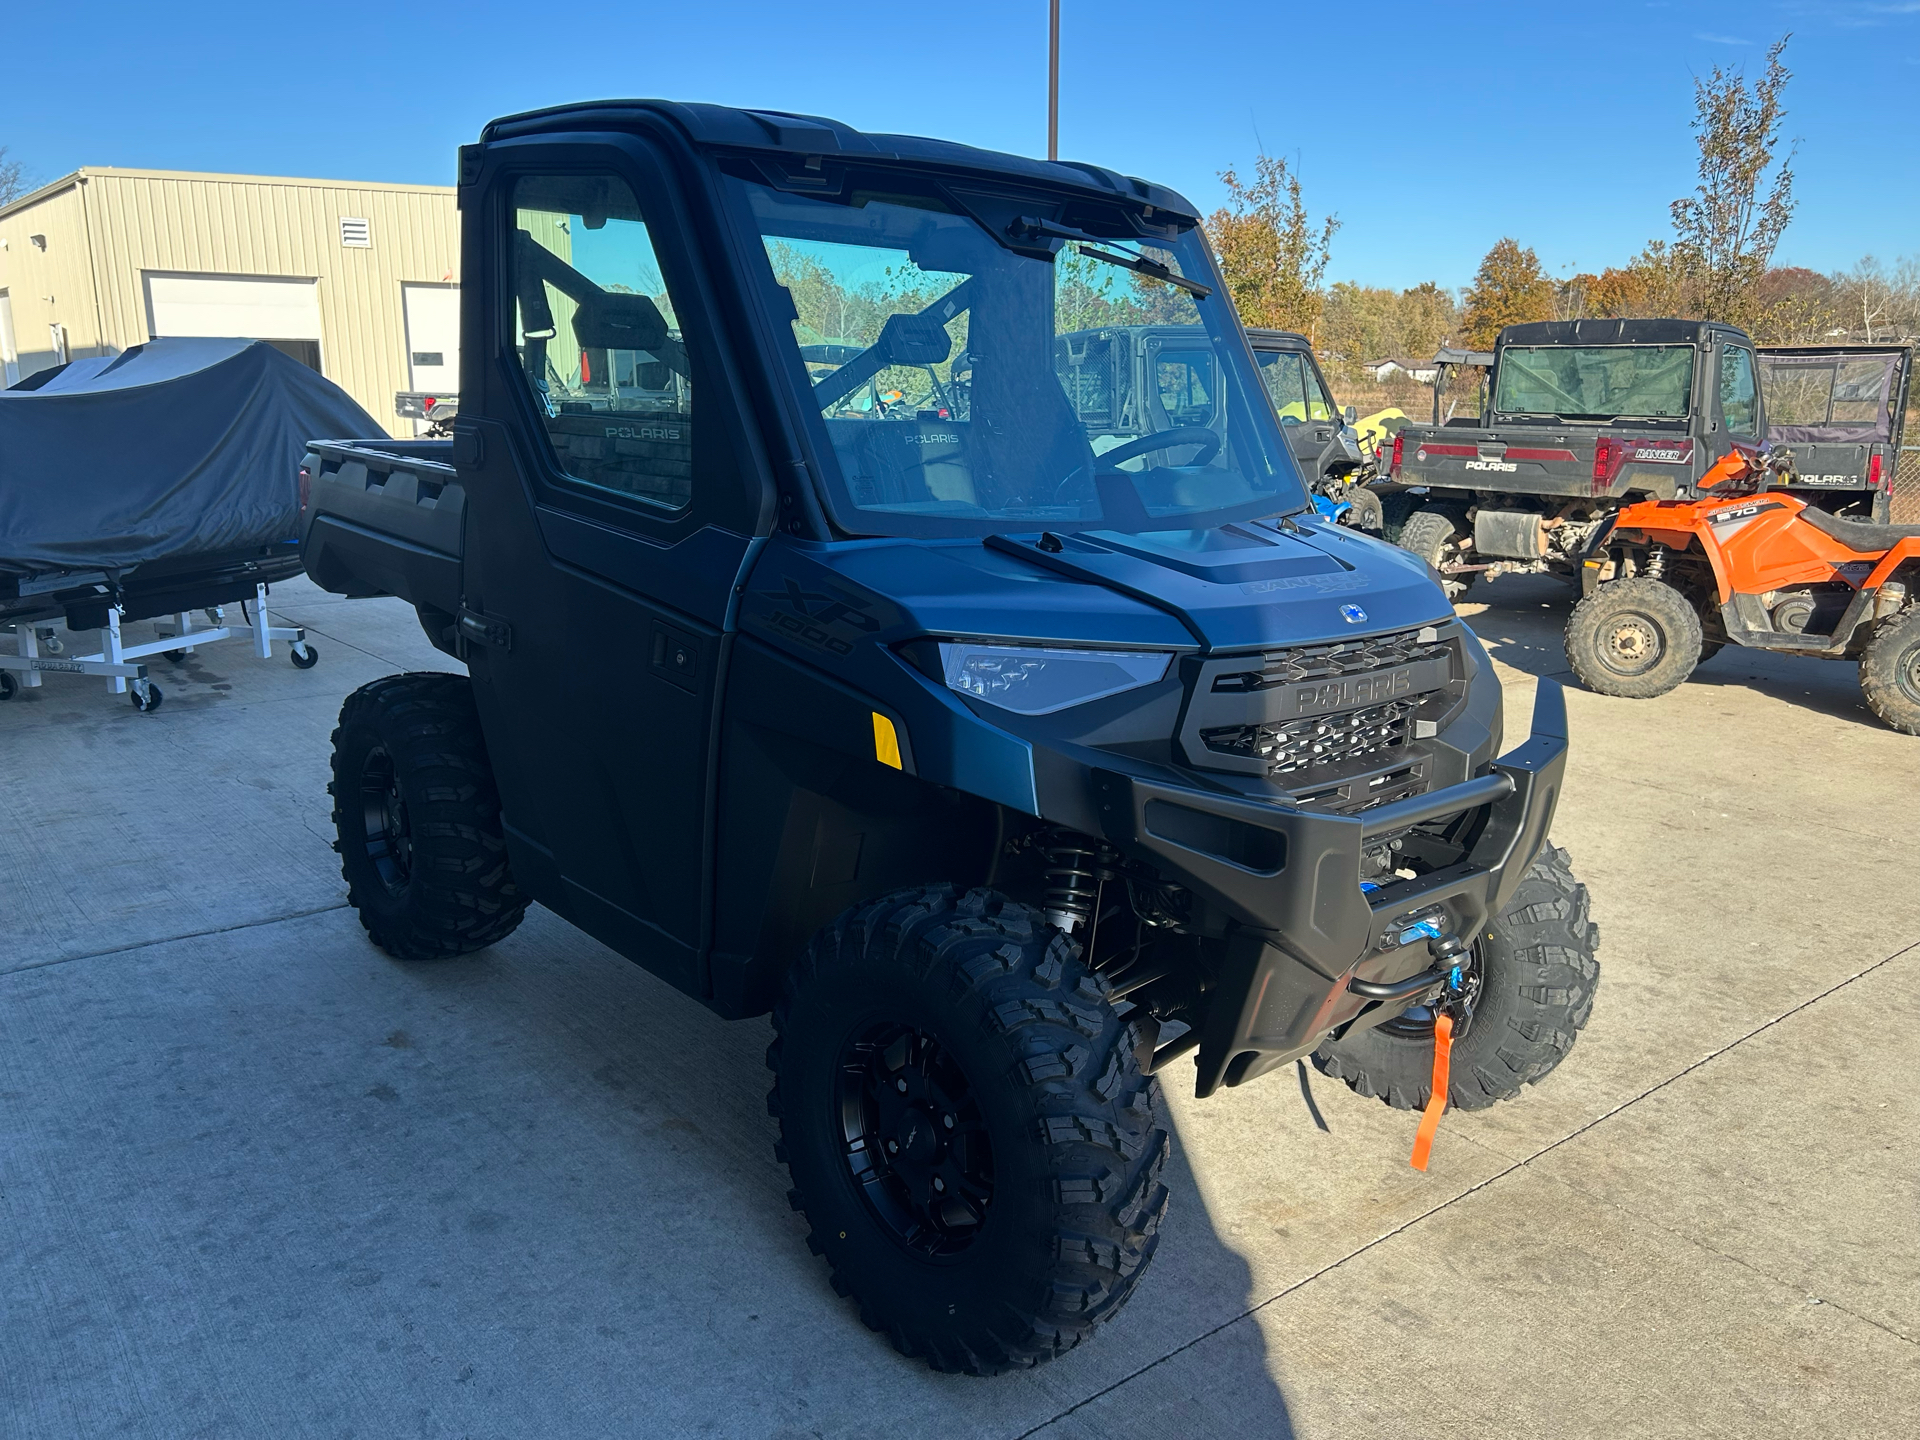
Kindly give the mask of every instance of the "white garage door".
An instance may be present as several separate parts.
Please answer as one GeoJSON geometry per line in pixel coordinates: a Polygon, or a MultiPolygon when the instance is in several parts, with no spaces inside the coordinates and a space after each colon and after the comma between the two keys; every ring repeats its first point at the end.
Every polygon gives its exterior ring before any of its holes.
{"type": "Polygon", "coordinates": [[[157,337],[237,337],[272,340],[318,342],[321,336],[319,307],[315,282],[309,279],[165,274],[148,273],[146,279],[150,334],[157,337]]]}

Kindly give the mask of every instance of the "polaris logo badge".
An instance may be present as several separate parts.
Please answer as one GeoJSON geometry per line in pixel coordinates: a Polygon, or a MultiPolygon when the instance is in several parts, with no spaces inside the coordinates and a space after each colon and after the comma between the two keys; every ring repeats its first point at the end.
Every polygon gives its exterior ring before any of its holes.
{"type": "Polygon", "coordinates": [[[1479,459],[1466,462],[1463,468],[1467,470],[1489,471],[1510,473],[1517,471],[1517,464],[1493,459],[1479,459]]]}
{"type": "Polygon", "coordinates": [[[1301,715],[1334,710],[1345,710],[1379,703],[1410,692],[1414,683],[1413,666],[1403,666],[1396,669],[1348,679],[1301,687],[1294,694],[1295,713],[1301,715]]]}
{"type": "Polygon", "coordinates": [[[1340,607],[1339,613],[1349,624],[1361,624],[1367,620],[1367,612],[1360,606],[1356,604],[1347,604],[1340,607]]]}
{"type": "Polygon", "coordinates": [[[682,437],[682,431],[676,427],[638,426],[606,426],[605,431],[606,438],[638,440],[669,441],[679,441],[682,437]]]}

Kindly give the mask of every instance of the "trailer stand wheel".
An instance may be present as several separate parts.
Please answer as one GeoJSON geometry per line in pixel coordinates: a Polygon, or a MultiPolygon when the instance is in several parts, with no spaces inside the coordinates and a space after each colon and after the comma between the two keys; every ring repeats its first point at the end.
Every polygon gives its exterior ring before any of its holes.
{"type": "Polygon", "coordinates": [[[317,649],[303,639],[293,644],[289,652],[289,658],[294,667],[302,670],[314,668],[318,661],[317,649]]]}
{"type": "Polygon", "coordinates": [[[18,686],[12,675],[4,670],[0,670],[0,702],[12,699],[16,693],[18,686]]]}
{"type": "Polygon", "coordinates": [[[159,708],[163,699],[163,693],[160,687],[149,680],[135,679],[130,682],[129,697],[134,709],[143,712],[150,712],[159,708]]]}

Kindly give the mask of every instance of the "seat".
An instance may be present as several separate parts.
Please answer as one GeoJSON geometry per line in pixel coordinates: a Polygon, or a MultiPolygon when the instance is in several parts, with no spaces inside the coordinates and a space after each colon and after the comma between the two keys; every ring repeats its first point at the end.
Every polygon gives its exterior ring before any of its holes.
{"type": "Polygon", "coordinates": [[[1808,504],[1801,512],[1801,519],[1856,553],[1879,555],[1905,539],[1920,539],[1920,525],[1895,525],[1841,518],[1808,504]]]}

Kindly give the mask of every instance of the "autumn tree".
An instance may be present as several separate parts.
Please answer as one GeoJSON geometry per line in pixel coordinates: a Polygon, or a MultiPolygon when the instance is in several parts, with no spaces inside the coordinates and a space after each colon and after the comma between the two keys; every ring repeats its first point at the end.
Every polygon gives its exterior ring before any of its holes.
{"type": "Polygon", "coordinates": [[[1792,149],[1781,155],[1784,88],[1791,75],[1780,60],[1789,36],[1769,47],[1762,76],[1750,86],[1743,70],[1715,66],[1710,75],[1695,82],[1696,117],[1692,123],[1698,148],[1700,182],[1693,196],[1674,201],[1670,207],[1675,237],[1671,255],[1689,282],[1695,309],[1705,317],[1746,325],[1760,319],[1755,290],[1794,211],[1792,149]]]}
{"type": "Polygon", "coordinates": [[[1244,183],[1232,167],[1220,173],[1229,201],[1206,220],[1206,230],[1243,325],[1294,330],[1317,340],[1324,303],[1322,284],[1338,219],[1329,214],[1317,228],[1310,222],[1298,178],[1283,159],[1262,153],[1256,158],[1254,180],[1244,183]]]}
{"type": "Polygon", "coordinates": [[[8,204],[26,193],[32,187],[22,162],[8,159],[8,147],[0,146],[0,207],[8,204]]]}
{"type": "Polygon", "coordinates": [[[1467,294],[1462,326],[1463,339],[1471,349],[1490,350],[1503,326],[1555,318],[1555,286],[1543,273],[1536,252],[1507,237],[1498,241],[1482,260],[1467,294]]]}

